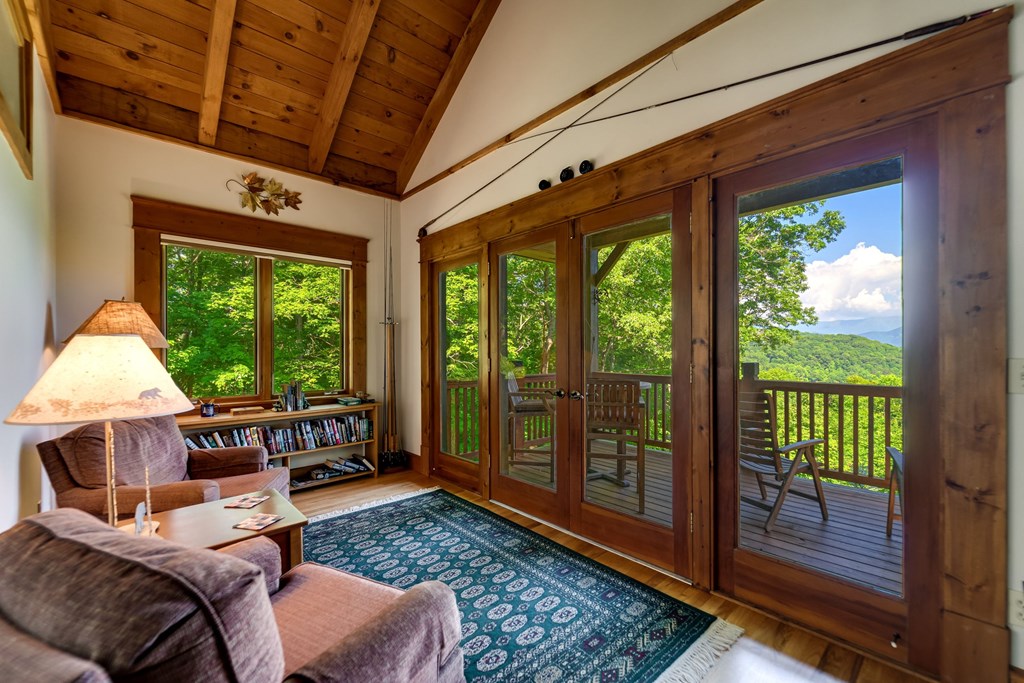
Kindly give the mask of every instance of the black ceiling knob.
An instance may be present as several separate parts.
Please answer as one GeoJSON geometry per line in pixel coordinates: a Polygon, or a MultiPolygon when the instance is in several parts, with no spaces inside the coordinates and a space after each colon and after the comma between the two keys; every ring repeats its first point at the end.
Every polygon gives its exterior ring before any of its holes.
{"type": "Polygon", "coordinates": [[[561,182],[566,182],[574,177],[574,171],[571,166],[563,169],[561,172],[559,177],[561,182]]]}
{"type": "Polygon", "coordinates": [[[540,190],[545,190],[551,188],[551,182],[547,179],[542,179],[538,186],[540,190]]]}
{"type": "Polygon", "coordinates": [[[579,166],[579,171],[581,175],[591,172],[594,168],[593,163],[589,160],[583,160],[579,166]]]}

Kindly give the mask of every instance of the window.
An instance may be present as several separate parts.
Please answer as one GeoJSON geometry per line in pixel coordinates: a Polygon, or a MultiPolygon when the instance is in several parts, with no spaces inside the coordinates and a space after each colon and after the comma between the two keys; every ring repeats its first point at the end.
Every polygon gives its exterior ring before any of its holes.
{"type": "Polygon", "coordinates": [[[192,398],[267,396],[290,382],[299,382],[306,394],[345,389],[343,317],[346,269],[343,265],[306,262],[274,256],[244,253],[170,242],[164,244],[165,329],[169,344],[166,367],[180,388],[192,398]],[[260,367],[272,368],[268,376],[261,377],[260,367]],[[267,288],[268,296],[260,296],[263,288],[267,288]]]}
{"type": "Polygon", "coordinates": [[[368,239],[153,200],[133,196],[135,243],[135,297],[164,331],[169,343],[165,357],[168,370],[185,394],[195,399],[217,398],[223,405],[269,405],[284,384],[299,382],[312,403],[331,401],[324,394],[348,394],[366,390],[366,259],[368,239]]]}

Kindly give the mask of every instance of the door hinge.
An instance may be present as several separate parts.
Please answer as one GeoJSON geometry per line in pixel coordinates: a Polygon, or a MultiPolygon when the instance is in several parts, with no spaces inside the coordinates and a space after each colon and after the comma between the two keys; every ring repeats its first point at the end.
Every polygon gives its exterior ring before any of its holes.
{"type": "Polygon", "coordinates": [[[694,532],[694,515],[692,511],[689,514],[689,520],[690,534],[692,535],[694,532]]]}
{"type": "Polygon", "coordinates": [[[689,214],[689,233],[692,234],[693,220],[693,215],[692,210],[689,214]]]}
{"type": "Polygon", "coordinates": [[[694,365],[695,364],[691,363],[689,369],[689,383],[692,384],[694,379],[694,365]]]}
{"type": "Polygon", "coordinates": [[[489,277],[491,274],[491,264],[489,260],[487,263],[487,276],[489,277]]]}

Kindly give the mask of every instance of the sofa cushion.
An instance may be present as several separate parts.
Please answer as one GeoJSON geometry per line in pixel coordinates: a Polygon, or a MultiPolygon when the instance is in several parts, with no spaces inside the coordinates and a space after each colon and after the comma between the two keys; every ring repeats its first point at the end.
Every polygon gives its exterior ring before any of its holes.
{"type": "Polygon", "coordinates": [[[291,674],[335,645],[349,634],[362,628],[390,604],[403,595],[403,591],[388,585],[313,563],[304,563],[294,568],[282,577],[278,591],[271,598],[285,654],[285,671],[291,674]]]}
{"type": "Polygon", "coordinates": [[[22,683],[109,683],[110,679],[101,667],[92,662],[70,655],[24,633],[0,619],[0,658],[4,680],[15,681],[22,683]]]}
{"type": "Polygon", "coordinates": [[[23,520],[0,536],[0,612],[14,627],[66,653],[99,663],[115,681],[280,681],[284,665],[280,642],[261,570],[247,562],[209,550],[187,548],[159,539],[132,537],[74,509],[58,509],[23,520]]]}
{"type": "MultiPolygon", "coordinates": [[[[115,482],[120,485],[143,485],[145,481],[145,465],[149,465],[151,483],[156,484],[186,480],[187,450],[173,415],[162,417],[113,422],[115,471],[115,482]]],[[[79,486],[90,488],[102,488],[106,486],[104,423],[92,423],[78,428],[54,440],[64,459],[71,476],[79,486]]]]}

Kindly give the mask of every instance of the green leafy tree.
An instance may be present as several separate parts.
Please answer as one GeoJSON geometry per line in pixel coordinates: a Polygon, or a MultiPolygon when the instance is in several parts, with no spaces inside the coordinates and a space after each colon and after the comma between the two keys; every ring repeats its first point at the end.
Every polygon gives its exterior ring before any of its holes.
{"type": "Polygon", "coordinates": [[[772,350],[792,341],[796,325],[817,323],[817,317],[813,308],[804,306],[799,297],[807,288],[805,253],[819,251],[835,240],[845,227],[845,221],[838,211],[823,210],[824,200],[762,212],[740,218],[738,238],[739,285],[738,308],[739,341],[742,355],[753,344],[772,350]]]}
{"type": "Polygon", "coordinates": [[[338,267],[317,265],[276,259],[273,266],[274,292],[274,381],[275,389],[290,381],[300,381],[304,391],[337,389],[342,387],[342,328],[341,324],[342,272],[338,267]]]}
{"type": "Polygon", "coordinates": [[[249,256],[169,245],[166,249],[168,370],[184,393],[192,398],[255,394],[255,259],[249,256]]]}
{"type": "MultiPolygon", "coordinates": [[[[189,247],[167,246],[166,251],[168,370],[181,389],[193,399],[256,394],[256,257],[189,247]]],[[[273,265],[274,354],[273,365],[276,384],[297,379],[307,390],[339,388],[341,384],[341,285],[342,271],[337,267],[278,260],[273,265]]]]}
{"type": "MultiPolygon", "coordinates": [[[[596,298],[598,303],[597,370],[605,372],[656,374],[670,374],[672,355],[672,302],[671,235],[666,233],[630,242],[598,287],[596,298]]],[[[598,263],[603,264],[614,252],[614,247],[604,247],[598,253],[598,263]]]]}
{"type": "Polygon", "coordinates": [[[522,362],[526,374],[548,374],[554,372],[557,353],[555,344],[556,324],[556,287],[555,264],[542,259],[512,254],[505,257],[505,310],[504,323],[505,353],[508,360],[522,362]]]}
{"type": "Polygon", "coordinates": [[[447,271],[443,274],[442,319],[443,356],[445,360],[447,379],[455,381],[478,379],[479,374],[479,321],[480,299],[479,266],[475,262],[458,268],[447,271]]]}

